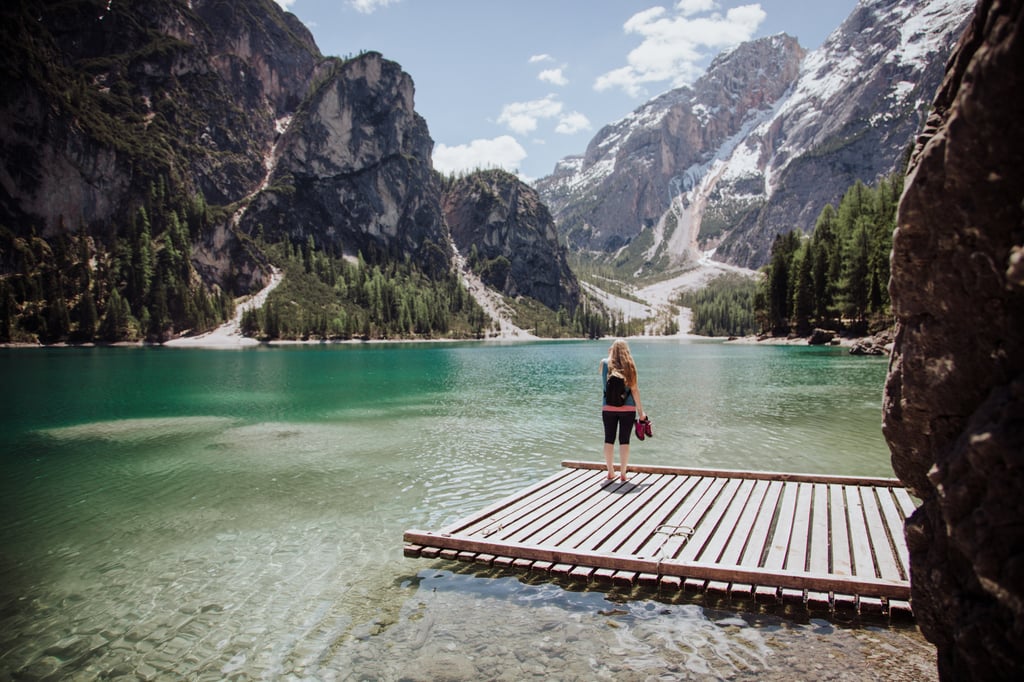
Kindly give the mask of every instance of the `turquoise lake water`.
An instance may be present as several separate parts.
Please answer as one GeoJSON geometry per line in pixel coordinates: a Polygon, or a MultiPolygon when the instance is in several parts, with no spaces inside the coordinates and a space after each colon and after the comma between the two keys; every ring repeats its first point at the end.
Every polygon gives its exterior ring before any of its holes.
{"type": "MultiPolygon", "coordinates": [[[[929,659],[929,648],[913,628],[843,627],[826,620],[739,611],[682,599],[632,598],[506,574],[480,574],[474,567],[402,557],[402,532],[407,528],[436,529],[556,472],[564,459],[601,459],[600,363],[609,342],[371,344],[210,350],[161,348],[1,349],[0,500],[0,678],[50,679],[131,676],[144,679],[642,679],[653,678],[790,679],[844,659],[843,670],[878,671],[878,643],[907,660],[929,659]]],[[[840,348],[738,345],[680,340],[634,340],[643,403],[654,422],[655,438],[633,444],[633,463],[892,476],[880,427],[885,358],[853,357],[840,348]]],[[[931,669],[912,670],[914,679],[935,677],[931,669]]]]}

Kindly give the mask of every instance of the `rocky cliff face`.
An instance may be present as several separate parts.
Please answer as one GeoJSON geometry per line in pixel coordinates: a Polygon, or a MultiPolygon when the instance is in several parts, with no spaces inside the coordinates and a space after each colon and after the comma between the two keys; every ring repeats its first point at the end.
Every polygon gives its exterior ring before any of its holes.
{"type": "Polygon", "coordinates": [[[578,281],[568,266],[565,247],[560,245],[553,221],[548,210],[534,190],[504,171],[480,171],[454,181],[444,194],[444,212],[454,243],[483,281],[506,295],[513,297],[523,295],[537,299],[553,310],[562,308],[572,313],[578,306],[580,293],[578,281]]]}
{"type": "Polygon", "coordinates": [[[441,210],[439,182],[431,167],[432,142],[425,121],[414,111],[412,79],[396,64],[373,52],[350,61],[337,63],[321,77],[325,79],[299,111],[276,148],[274,170],[267,188],[259,194],[241,221],[242,228],[251,233],[261,229],[271,240],[284,236],[303,244],[310,236],[319,245],[352,255],[361,252],[370,259],[412,259],[434,276],[448,270],[451,256],[441,210]]]}
{"type": "Polygon", "coordinates": [[[946,58],[973,7],[974,0],[863,0],[819,50],[805,55],[793,39],[778,36],[741,46],[715,63],[693,89],[675,90],[654,100],[621,121],[600,131],[584,156],[564,160],[550,177],[538,181],[537,187],[573,248],[613,251],[650,228],[653,236],[642,241],[648,262],[661,259],[665,267],[692,259],[698,251],[717,247],[715,258],[754,268],[766,263],[774,236],[797,228],[809,233],[825,204],[835,204],[857,179],[870,183],[900,168],[941,78],[946,58]]]}
{"type": "Polygon", "coordinates": [[[1021,679],[1024,674],[1024,365],[1024,181],[1024,134],[1018,121],[1024,106],[1024,4],[1021,0],[981,0],[976,15],[957,47],[912,161],[894,238],[890,290],[897,322],[896,340],[885,390],[884,427],[896,473],[923,502],[905,526],[910,553],[913,608],[922,631],[938,648],[939,673],[944,680],[1021,679]]]}
{"type": "Polygon", "coordinates": [[[148,0],[128,4],[75,0],[62,3],[20,0],[4,4],[1,85],[6,93],[0,111],[4,172],[0,176],[0,194],[5,222],[13,229],[29,223],[48,236],[63,228],[77,230],[124,219],[138,204],[137,198],[159,177],[203,194],[209,204],[228,204],[254,191],[266,173],[264,162],[275,134],[275,120],[295,111],[321,58],[311,35],[294,16],[282,14],[270,0],[241,4],[199,0],[188,3],[148,0]]]}

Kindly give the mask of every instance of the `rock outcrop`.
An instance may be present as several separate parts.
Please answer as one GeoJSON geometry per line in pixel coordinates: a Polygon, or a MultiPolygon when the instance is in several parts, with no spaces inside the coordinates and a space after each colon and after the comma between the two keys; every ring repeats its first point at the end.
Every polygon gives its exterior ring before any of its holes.
{"type": "Polygon", "coordinates": [[[138,207],[138,197],[160,180],[202,194],[209,205],[235,202],[257,189],[266,172],[265,161],[275,135],[275,121],[296,111],[321,56],[309,31],[292,15],[281,12],[270,0],[259,0],[251,5],[198,0],[186,4],[159,0],[105,4],[78,0],[62,3],[16,0],[3,6],[0,83],[5,93],[0,118],[4,173],[0,173],[0,216],[11,230],[30,224],[45,238],[62,230],[97,229],[111,221],[122,222],[138,207]]]}
{"type": "Polygon", "coordinates": [[[454,243],[483,281],[508,296],[530,296],[555,311],[563,308],[571,314],[577,308],[580,296],[579,283],[568,265],[565,247],[560,244],[551,215],[534,190],[509,173],[497,170],[476,172],[453,181],[444,193],[444,212],[454,243]]]}
{"type": "Polygon", "coordinates": [[[304,243],[311,237],[318,246],[353,255],[361,252],[370,259],[411,259],[434,277],[448,270],[451,256],[441,212],[439,181],[431,166],[432,143],[425,120],[414,111],[414,84],[398,64],[373,51],[323,70],[322,82],[295,117],[276,150],[276,163],[267,188],[260,193],[241,221],[242,228],[251,234],[261,229],[267,238],[289,237],[294,243],[304,243]]]}
{"type": "Polygon", "coordinates": [[[923,634],[937,646],[939,675],[946,680],[1024,679],[1024,290],[1021,253],[1024,248],[1024,131],[1019,124],[1024,105],[1024,0],[980,0],[974,18],[955,50],[926,128],[914,152],[894,238],[890,290],[897,322],[896,338],[885,390],[883,427],[897,475],[923,503],[907,522],[906,533],[910,553],[913,608],[923,634]]]}

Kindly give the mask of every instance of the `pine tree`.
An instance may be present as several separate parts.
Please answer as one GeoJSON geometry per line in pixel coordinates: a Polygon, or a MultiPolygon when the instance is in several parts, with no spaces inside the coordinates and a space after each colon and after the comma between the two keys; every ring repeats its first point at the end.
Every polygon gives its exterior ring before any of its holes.
{"type": "Polygon", "coordinates": [[[834,282],[829,275],[833,268],[831,260],[836,251],[835,247],[836,239],[836,224],[837,216],[834,208],[829,204],[824,207],[818,219],[811,240],[812,279],[814,306],[814,315],[819,320],[825,320],[831,316],[834,303],[834,282]]]}
{"type": "Polygon", "coordinates": [[[813,253],[808,239],[794,255],[795,264],[794,269],[795,275],[793,289],[793,299],[792,308],[798,333],[807,333],[810,329],[810,321],[815,311],[815,303],[813,273],[813,253]]]}
{"type": "Polygon", "coordinates": [[[867,308],[870,284],[869,279],[869,240],[868,225],[870,218],[862,217],[857,221],[852,234],[847,241],[844,256],[843,298],[846,315],[856,320],[864,319],[867,308]]]}

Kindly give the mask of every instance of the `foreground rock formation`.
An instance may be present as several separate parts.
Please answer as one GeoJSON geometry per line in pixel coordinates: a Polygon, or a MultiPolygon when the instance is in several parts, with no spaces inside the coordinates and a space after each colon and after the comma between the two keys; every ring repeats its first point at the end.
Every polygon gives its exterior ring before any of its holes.
{"type": "Polygon", "coordinates": [[[914,153],[894,237],[890,290],[897,319],[897,335],[885,391],[884,428],[896,473],[923,502],[905,526],[911,557],[913,606],[924,635],[937,646],[939,675],[946,680],[1022,679],[1024,668],[1024,253],[1024,131],[1019,124],[1024,105],[1024,0],[980,0],[974,17],[952,57],[932,115],[914,153]]]}

